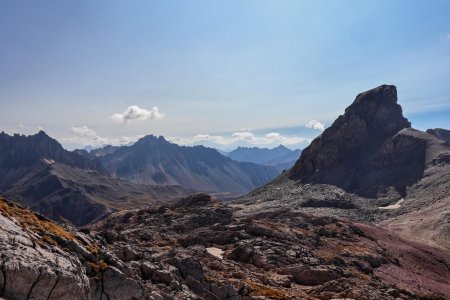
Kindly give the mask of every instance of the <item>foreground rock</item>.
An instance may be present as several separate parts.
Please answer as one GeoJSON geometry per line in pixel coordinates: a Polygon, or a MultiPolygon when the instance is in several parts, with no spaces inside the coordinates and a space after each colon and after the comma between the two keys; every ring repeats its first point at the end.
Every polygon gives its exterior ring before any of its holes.
{"type": "Polygon", "coordinates": [[[198,194],[184,199],[174,206],[160,206],[141,210],[118,212],[81,233],[55,224],[16,205],[1,200],[0,244],[3,249],[0,282],[0,297],[15,299],[136,299],[331,299],[341,298],[362,299],[442,299],[450,296],[449,255],[434,248],[401,240],[391,232],[364,223],[355,223],[330,217],[316,217],[292,210],[275,209],[267,213],[257,213],[245,217],[236,210],[203,194],[198,194]]]}
{"type": "Polygon", "coordinates": [[[0,201],[0,247],[1,251],[0,264],[0,294],[8,299],[73,299],[73,295],[79,295],[81,299],[88,299],[90,291],[89,282],[81,263],[75,255],[66,252],[54,245],[50,235],[55,234],[63,235],[67,238],[74,238],[72,234],[46,220],[26,211],[11,203],[0,201]],[[39,229],[49,227],[48,235],[43,235],[39,229]]]}
{"type": "Polygon", "coordinates": [[[335,299],[341,298],[362,299],[438,299],[450,296],[450,273],[447,267],[450,261],[446,253],[434,248],[401,240],[393,233],[370,225],[342,220],[330,217],[316,217],[292,210],[280,209],[244,216],[235,209],[218,202],[203,194],[198,194],[182,200],[175,206],[165,206],[130,212],[118,213],[94,225],[92,231],[105,238],[106,248],[122,261],[118,265],[116,260],[105,261],[128,273],[145,287],[148,294],[157,293],[156,299],[161,296],[167,299],[187,299],[191,298],[208,299],[335,299]],[[107,236],[113,231],[119,236],[113,243],[106,243],[107,236]],[[419,262],[411,259],[414,255],[422,258],[419,262]],[[388,276],[393,269],[397,275],[388,276]]]}
{"type": "Polygon", "coordinates": [[[141,285],[122,272],[104,263],[104,258],[99,246],[92,237],[60,226],[42,216],[38,215],[10,202],[0,199],[0,297],[11,299],[137,299],[143,296],[144,290],[141,285]]]}

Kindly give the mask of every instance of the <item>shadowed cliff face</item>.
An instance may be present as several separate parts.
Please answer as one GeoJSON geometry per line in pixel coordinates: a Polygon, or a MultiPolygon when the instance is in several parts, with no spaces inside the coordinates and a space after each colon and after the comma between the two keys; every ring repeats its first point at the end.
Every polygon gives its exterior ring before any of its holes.
{"type": "Polygon", "coordinates": [[[328,128],[305,149],[300,158],[290,172],[290,177],[308,183],[321,183],[332,184],[361,195],[373,197],[386,192],[392,187],[402,196],[406,186],[417,181],[423,174],[426,144],[419,139],[406,133],[410,130],[410,123],[402,114],[401,106],[397,102],[397,94],[396,87],[391,85],[383,85],[358,95],[355,100],[345,111],[344,115],[339,116],[332,125],[328,128]]]}

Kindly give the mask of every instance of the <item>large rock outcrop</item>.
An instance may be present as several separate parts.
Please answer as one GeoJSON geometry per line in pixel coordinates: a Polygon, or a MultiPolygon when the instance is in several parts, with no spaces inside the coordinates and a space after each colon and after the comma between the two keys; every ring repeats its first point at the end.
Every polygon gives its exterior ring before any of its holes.
{"type": "Polygon", "coordinates": [[[394,187],[400,194],[404,193],[405,186],[417,180],[423,171],[423,161],[426,144],[407,135],[397,135],[400,131],[410,128],[410,122],[403,117],[401,107],[397,102],[397,94],[396,87],[391,85],[383,85],[358,95],[355,100],[345,111],[344,115],[339,116],[332,125],[328,128],[303,151],[300,158],[290,172],[290,177],[309,183],[324,183],[336,185],[349,191],[368,196],[375,196],[388,191],[390,187],[394,187]]]}
{"type": "Polygon", "coordinates": [[[95,237],[57,224],[46,218],[30,211],[16,204],[0,199],[0,297],[13,300],[28,299],[46,300],[55,299],[121,299],[144,299],[144,287],[124,271],[106,263],[121,265],[121,262],[110,255],[101,252],[101,247],[95,237]]]}
{"type": "MultiPolygon", "coordinates": [[[[88,279],[81,263],[77,256],[63,251],[56,245],[52,245],[48,237],[39,234],[36,230],[26,227],[24,218],[35,221],[36,229],[39,225],[38,221],[44,226],[48,226],[46,219],[39,219],[33,214],[25,214],[26,211],[11,203],[0,200],[0,285],[0,295],[9,299],[74,299],[74,295],[78,295],[79,299],[89,299],[90,288],[88,279]]],[[[68,233],[55,226],[64,235],[68,233]]]]}

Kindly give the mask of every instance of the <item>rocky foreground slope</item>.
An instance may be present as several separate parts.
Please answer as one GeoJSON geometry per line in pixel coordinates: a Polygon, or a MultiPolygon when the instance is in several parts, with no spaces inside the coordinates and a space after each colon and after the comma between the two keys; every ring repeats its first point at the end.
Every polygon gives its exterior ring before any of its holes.
{"type": "Polygon", "coordinates": [[[0,246],[2,250],[0,264],[0,295],[9,299],[251,299],[443,299],[450,297],[450,261],[448,253],[428,246],[401,240],[393,233],[371,225],[327,217],[316,217],[294,210],[280,209],[247,217],[237,217],[236,210],[203,194],[198,194],[181,200],[179,204],[117,213],[88,229],[76,231],[61,226],[7,201],[0,200],[0,246]]]}

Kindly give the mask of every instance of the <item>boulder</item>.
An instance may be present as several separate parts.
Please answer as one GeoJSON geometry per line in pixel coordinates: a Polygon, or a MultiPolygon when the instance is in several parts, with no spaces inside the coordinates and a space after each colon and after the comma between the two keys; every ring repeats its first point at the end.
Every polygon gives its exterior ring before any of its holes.
{"type": "Polygon", "coordinates": [[[325,267],[314,267],[304,266],[295,270],[292,275],[294,280],[297,284],[308,285],[320,285],[332,280],[339,278],[339,275],[333,270],[329,269],[325,267]]]}
{"type": "Polygon", "coordinates": [[[8,299],[89,299],[90,288],[88,279],[81,263],[75,255],[56,249],[58,245],[39,245],[30,234],[19,225],[8,217],[0,213],[0,247],[1,251],[0,264],[0,295],[8,299]]]}
{"type": "Polygon", "coordinates": [[[178,205],[182,207],[199,206],[203,206],[207,204],[212,201],[212,199],[210,195],[202,193],[197,193],[192,195],[191,195],[180,200],[178,204],[178,205]]]}
{"type": "Polygon", "coordinates": [[[142,285],[130,278],[115,267],[110,266],[107,270],[103,271],[100,277],[100,280],[94,278],[90,280],[92,290],[91,291],[91,299],[127,300],[130,299],[140,299],[145,295],[145,291],[142,285]]]}

